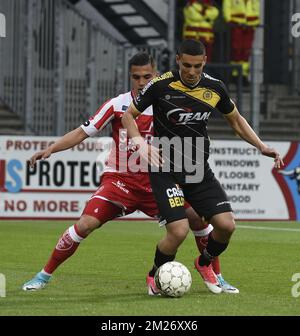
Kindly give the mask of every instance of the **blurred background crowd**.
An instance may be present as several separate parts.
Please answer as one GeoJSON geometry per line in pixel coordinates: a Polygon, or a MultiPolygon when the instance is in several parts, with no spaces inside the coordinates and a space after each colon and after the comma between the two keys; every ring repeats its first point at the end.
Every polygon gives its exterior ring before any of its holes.
{"type": "MultiPolygon", "coordinates": [[[[109,98],[129,89],[128,60],[137,50],[146,50],[154,56],[161,74],[173,67],[178,43],[187,38],[200,40],[206,45],[208,60],[205,72],[224,81],[242,113],[250,122],[256,131],[266,139],[275,140],[299,140],[300,118],[300,38],[291,32],[297,31],[296,13],[300,13],[300,0],[116,0],[0,0],[0,12],[6,20],[6,34],[0,38],[0,134],[31,135],[60,135],[75,127],[95,111],[99,105],[109,98]]],[[[234,138],[231,131],[217,114],[210,124],[210,133],[216,138],[234,138]]]]}

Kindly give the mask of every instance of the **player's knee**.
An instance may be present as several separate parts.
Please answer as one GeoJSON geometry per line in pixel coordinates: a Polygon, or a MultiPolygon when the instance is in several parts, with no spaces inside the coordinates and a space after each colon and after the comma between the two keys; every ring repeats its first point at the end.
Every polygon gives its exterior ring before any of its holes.
{"type": "Polygon", "coordinates": [[[229,221],[225,223],[224,228],[224,232],[228,239],[231,237],[234,232],[235,228],[235,224],[234,221],[229,221]]]}
{"type": "Polygon", "coordinates": [[[189,227],[183,227],[181,228],[176,231],[176,235],[180,240],[184,240],[186,237],[189,231],[189,227]]]}
{"type": "Polygon", "coordinates": [[[89,234],[99,227],[100,227],[101,224],[99,220],[91,216],[86,215],[82,215],[77,224],[78,233],[80,234],[84,237],[88,236],[89,234]]]}
{"type": "Polygon", "coordinates": [[[226,219],[226,230],[228,234],[229,235],[231,236],[235,230],[235,222],[234,217],[232,213],[229,213],[226,219]]]}
{"type": "Polygon", "coordinates": [[[222,229],[223,232],[226,233],[226,234],[229,238],[233,233],[235,229],[235,222],[233,218],[229,218],[225,220],[224,221],[221,226],[220,229],[222,229]]]}
{"type": "Polygon", "coordinates": [[[169,224],[167,225],[168,235],[170,235],[174,241],[175,240],[181,242],[185,239],[189,231],[189,227],[188,222],[187,220],[183,220],[172,223],[171,225],[169,224]]]}
{"type": "Polygon", "coordinates": [[[235,221],[232,213],[227,213],[223,214],[219,214],[213,217],[212,217],[211,221],[214,227],[215,232],[229,239],[233,233],[235,229],[235,221]]]}

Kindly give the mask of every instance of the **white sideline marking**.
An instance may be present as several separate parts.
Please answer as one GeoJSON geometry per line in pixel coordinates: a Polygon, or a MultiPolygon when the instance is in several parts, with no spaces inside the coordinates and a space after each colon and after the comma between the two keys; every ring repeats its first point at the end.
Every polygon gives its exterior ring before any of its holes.
{"type": "Polygon", "coordinates": [[[237,225],[237,228],[253,229],[264,230],[279,231],[296,232],[300,232],[300,229],[284,228],[265,227],[257,226],[241,225],[237,225]]]}

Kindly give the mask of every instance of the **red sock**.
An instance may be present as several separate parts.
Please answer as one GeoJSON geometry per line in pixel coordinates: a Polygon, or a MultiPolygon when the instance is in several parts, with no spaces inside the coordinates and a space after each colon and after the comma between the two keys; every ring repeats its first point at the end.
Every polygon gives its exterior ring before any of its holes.
{"type": "Polygon", "coordinates": [[[47,273],[51,274],[55,271],[58,266],[71,256],[75,252],[79,245],[81,240],[85,238],[78,234],[78,230],[75,223],[75,225],[68,228],[60,238],[47,263],[43,270],[47,273]]]}
{"type": "Polygon", "coordinates": [[[202,254],[204,249],[206,248],[208,241],[208,236],[209,234],[213,229],[212,225],[210,224],[205,223],[203,228],[200,230],[193,230],[194,235],[197,246],[200,253],[202,254]]]}
{"type": "Polygon", "coordinates": [[[212,262],[212,267],[215,274],[220,274],[221,272],[220,267],[220,263],[219,258],[218,256],[214,258],[212,262]]]}
{"type": "MultiPolygon", "coordinates": [[[[194,235],[197,246],[200,253],[202,254],[207,245],[208,239],[209,232],[212,230],[212,226],[209,230],[208,227],[210,225],[206,225],[201,231],[194,231],[194,235]],[[208,233],[206,234],[205,230],[207,230],[208,233]],[[202,234],[205,234],[205,235],[202,236],[202,234]]],[[[213,272],[214,270],[215,274],[221,274],[219,257],[218,256],[213,259],[212,264],[213,272]]]]}
{"type": "Polygon", "coordinates": [[[208,235],[204,236],[195,236],[195,240],[199,251],[202,255],[203,251],[207,245],[208,239],[208,235]]]}

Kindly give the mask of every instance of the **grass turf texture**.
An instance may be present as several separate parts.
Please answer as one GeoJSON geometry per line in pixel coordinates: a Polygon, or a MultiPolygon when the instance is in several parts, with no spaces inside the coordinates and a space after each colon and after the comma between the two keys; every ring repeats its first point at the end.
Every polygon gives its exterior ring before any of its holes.
{"type": "Polygon", "coordinates": [[[161,316],[242,315],[300,315],[300,298],[294,298],[291,294],[292,286],[296,284],[291,279],[293,274],[300,272],[299,251],[300,231],[300,223],[257,222],[239,223],[228,249],[221,257],[222,272],[225,278],[240,289],[240,294],[236,295],[224,294],[216,295],[209,292],[193,267],[193,260],[198,255],[192,234],[190,234],[179,250],[176,260],[180,261],[190,269],[193,280],[192,288],[188,294],[179,299],[159,297],[150,297],[146,294],[145,277],[152,264],[156,244],[164,233],[164,229],[159,229],[157,223],[145,221],[129,221],[111,222],[93,233],[81,245],[75,254],[57,269],[50,284],[43,290],[35,292],[25,292],[21,290],[22,284],[30,279],[42,268],[61,234],[72,223],[53,221],[0,221],[0,272],[6,276],[6,297],[0,297],[0,315],[4,316],[51,315],[144,316],[163,315],[161,316]],[[245,225],[253,227],[284,228],[299,229],[294,231],[287,231],[244,228],[245,225]]]}

